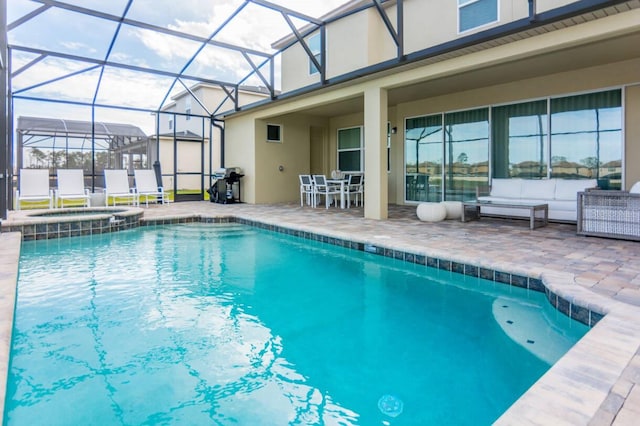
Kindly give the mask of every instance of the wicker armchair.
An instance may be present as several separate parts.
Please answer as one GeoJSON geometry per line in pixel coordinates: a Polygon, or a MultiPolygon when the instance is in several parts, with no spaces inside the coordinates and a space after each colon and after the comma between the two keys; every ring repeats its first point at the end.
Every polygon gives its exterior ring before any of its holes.
{"type": "Polygon", "coordinates": [[[584,235],[633,240],[640,241],[640,193],[635,193],[624,191],[598,190],[591,190],[578,193],[577,234],[584,235]]]}

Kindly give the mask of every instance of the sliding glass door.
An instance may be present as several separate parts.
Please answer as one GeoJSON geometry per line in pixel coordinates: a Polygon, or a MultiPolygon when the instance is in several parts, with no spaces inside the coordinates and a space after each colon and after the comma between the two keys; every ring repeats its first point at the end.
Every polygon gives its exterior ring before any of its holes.
{"type": "Polygon", "coordinates": [[[537,101],[511,105],[500,106],[492,108],[492,137],[493,178],[513,178],[542,179],[547,177],[548,154],[547,133],[548,122],[547,109],[547,100],[537,101]]]}
{"type": "Polygon", "coordinates": [[[410,201],[441,201],[443,154],[443,139],[442,114],[431,116],[406,119],[405,146],[405,200],[410,201]]]}
{"type": "Polygon", "coordinates": [[[609,91],[561,98],[551,99],[551,177],[564,178],[582,178],[597,179],[599,187],[606,189],[620,189],[622,172],[622,123],[621,90],[609,91]]]}
{"type": "Polygon", "coordinates": [[[478,186],[484,186],[488,185],[489,161],[489,120],[487,108],[478,109],[445,114],[445,179],[444,184],[445,200],[455,200],[464,201],[476,198],[476,190],[478,186]]]}
{"type": "Polygon", "coordinates": [[[417,201],[466,200],[476,198],[476,187],[489,185],[489,177],[501,178],[546,179],[550,178],[571,179],[597,179],[599,188],[619,190],[622,186],[623,141],[622,136],[622,90],[617,90],[545,99],[527,102],[410,118],[405,121],[405,201],[417,201]]]}

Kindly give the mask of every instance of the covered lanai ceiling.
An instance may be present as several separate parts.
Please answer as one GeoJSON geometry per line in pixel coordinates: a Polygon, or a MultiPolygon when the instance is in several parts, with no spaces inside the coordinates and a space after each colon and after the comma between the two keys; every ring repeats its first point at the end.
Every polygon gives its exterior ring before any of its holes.
{"type": "Polygon", "coordinates": [[[8,62],[13,99],[50,100],[81,105],[112,106],[155,111],[171,102],[171,97],[199,82],[217,85],[230,94],[239,86],[262,86],[273,93],[279,89],[279,53],[271,44],[292,33],[301,36],[323,25],[321,17],[344,4],[371,6],[382,1],[312,0],[70,0],[11,0],[7,2],[9,57],[8,62]]]}

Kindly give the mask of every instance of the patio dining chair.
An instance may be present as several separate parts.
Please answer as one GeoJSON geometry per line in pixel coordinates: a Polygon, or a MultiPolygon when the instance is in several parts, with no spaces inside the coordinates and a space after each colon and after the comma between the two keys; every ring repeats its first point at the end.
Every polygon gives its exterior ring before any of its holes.
{"type": "Polygon", "coordinates": [[[55,195],[55,205],[63,208],[65,200],[82,202],[82,207],[90,207],[91,201],[90,191],[85,187],[84,180],[84,174],[82,169],[57,169],[57,188],[54,193],[55,195]]]}
{"type": "MultiPolygon", "coordinates": [[[[328,210],[329,205],[333,202],[336,196],[342,197],[340,186],[327,183],[326,180],[327,180],[325,175],[313,175],[314,187],[316,196],[324,196],[325,202],[325,206],[328,210]]],[[[338,206],[337,199],[335,205],[338,206]]]]}
{"type": "Polygon", "coordinates": [[[299,175],[300,187],[300,199],[301,207],[303,207],[306,198],[306,204],[315,207],[316,202],[315,197],[315,193],[313,180],[311,175],[299,175]]]}
{"type": "Polygon", "coordinates": [[[16,193],[16,210],[20,210],[22,201],[31,202],[48,202],[48,208],[53,208],[53,193],[49,186],[49,169],[21,169],[19,177],[19,187],[16,193]]]}
{"type": "Polygon", "coordinates": [[[105,201],[107,206],[109,206],[109,201],[113,201],[113,206],[120,202],[126,202],[127,204],[137,206],[139,198],[134,189],[129,186],[129,179],[127,170],[121,169],[104,169],[105,187],[105,201]]]}
{"type": "Polygon", "coordinates": [[[353,196],[354,206],[363,205],[363,197],[364,193],[363,184],[363,176],[360,174],[350,174],[348,179],[348,183],[345,188],[345,192],[347,204],[347,208],[350,208],[352,198],[353,196]]]}
{"type": "Polygon", "coordinates": [[[165,193],[162,186],[158,186],[158,180],[157,182],[155,171],[151,169],[134,169],[135,187],[135,191],[138,196],[138,202],[143,196],[145,201],[146,207],[148,207],[150,198],[162,204],[168,203],[168,198],[165,193]]]}

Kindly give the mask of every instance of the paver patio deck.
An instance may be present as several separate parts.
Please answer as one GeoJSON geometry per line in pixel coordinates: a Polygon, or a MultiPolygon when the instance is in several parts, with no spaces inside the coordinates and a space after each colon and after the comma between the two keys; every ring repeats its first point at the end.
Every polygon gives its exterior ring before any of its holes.
{"type": "MultiPolygon", "coordinates": [[[[577,236],[575,224],[553,224],[531,231],[524,220],[486,219],[465,223],[456,220],[433,223],[420,222],[415,216],[415,206],[390,206],[389,219],[382,221],[364,219],[362,208],[343,209],[303,208],[297,204],[255,205],[242,204],[222,205],[205,202],[187,202],[154,206],[145,209],[143,220],[167,219],[194,216],[232,216],[345,239],[367,242],[393,249],[413,252],[496,270],[507,271],[531,277],[544,277],[545,283],[556,286],[577,299],[602,308],[609,313],[591,332],[499,420],[504,424],[572,424],[617,425],[636,424],[640,416],[640,288],[640,243],[627,241],[577,236]]],[[[3,259],[16,259],[15,253],[19,251],[19,240],[6,232],[0,235],[0,253],[3,259]]],[[[14,288],[17,266],[9,262],[0,262],[0,283],[4,295],[7,288],[14,288]]],[[[4,226],[20,220],[26,212],[11,212],[9,219],[3,222],[4,226]]],[[[4,345],[6,336],[0,333],[4,345]]]]}

